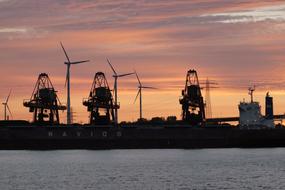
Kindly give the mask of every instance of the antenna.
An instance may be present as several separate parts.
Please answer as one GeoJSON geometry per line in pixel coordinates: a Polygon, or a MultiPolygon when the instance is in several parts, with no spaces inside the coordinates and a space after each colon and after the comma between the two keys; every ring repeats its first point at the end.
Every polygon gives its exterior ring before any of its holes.
{"type": "Polygon", "coordinates": [[[210,89],[218,88],[220,87],[214,86],[219,84],[214,81],[210,80],[207,78],[205,82],[201,82],[200,84],[204,84],[205,86],[206,87],[201,87],[201,89],[205,89],[205,110],[206,118],[212,118],[212,111],[211,98],[210,89]]]}
{"type": "Polygon", "coordinates": [[[71,62],[69,57],[61,41],[60,44],[67,60],[67,61],[63,63],[66,64],[67,68],[66,79],[65,84],[65,88],[67,83],[67,123],[68,125],[71,124],[71,108],[70,91],[70,69],[71,65],[78,64],[86,62],[89,62],[89,60],[79,61],[71,62]]]}
{"type": "Polygon", "coordinates": [[[250,95],[251,99],[251,103],[253,103],[253,93],[255,90],[255,84],[253,87],[249,87],[248,90],[249,90],[248,94],[250,95]]]}

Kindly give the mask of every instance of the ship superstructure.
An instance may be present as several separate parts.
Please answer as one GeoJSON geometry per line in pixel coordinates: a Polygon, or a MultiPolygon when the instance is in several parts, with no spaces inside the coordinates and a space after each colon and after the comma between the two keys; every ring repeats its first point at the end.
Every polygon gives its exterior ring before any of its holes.
{"type": "Polygon", "coordinates": [[[240,102],[240,103],[238,107],[239,109],[239,126],[242,128],[258,128],[265,127],[274,128],[273,113],[273,101],[272,97],[269,96],[269,93],[267,93],[266,98],[266,116],[261,115],[261,107],[259,103],[259,102],[253,100],[253,93],[255,90],[255,88],[249,88],[249,94],[251,98],[250,102],[244,102],[246,101],[240,102]]]}

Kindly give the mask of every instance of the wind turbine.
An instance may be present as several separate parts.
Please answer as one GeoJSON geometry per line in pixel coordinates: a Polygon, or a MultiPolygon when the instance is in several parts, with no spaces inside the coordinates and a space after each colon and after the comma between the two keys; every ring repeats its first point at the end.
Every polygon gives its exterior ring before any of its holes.
{"type": "Polygon", "coordinates": [[[9,94],[5,102],[1,103],[4,105],[4,120],[8,120],[7,113],[7,109],[9,113],[12,117],[12,114],[8,105],[8,103],[11,93],[11,89],[9,93],[9,94]]]}
{"type": "Polygon", "coordinates": [[[122,74],[117,74],[117,73],[111,63],[107,57],[107,61],[113,72],[114,82],[114,86],[115,102],[115,122],[117,125],[118,121],[118,110],[117,103],[118,105],[117,95],[118,87],[117,82],[118,78],[128,76],[134,74],[134,72],[130,73],[122,74]]]}
{"type": "Polygon", "coordinates": [[[138,88],[138,92],[135,99],[134,103],[135,103],[138,97],[139,95],[140,97],[140,121],[143,117],[142,116],[142,89],[158,89],[156,88],[147,86],[143,86],[140,80],[136,71],[135,70],[135,74],[137,78],[139,84],[138,88]]]}
{"type": "Polygon", "coordinates": [[[71,65],[80,64],[80,63],[89,62],[89,60],[79,61],[71,62],[64,47],[62,43],[60,41],[60,44],[63,50],[66,57],[67,61],[64,62],[65,65],[66,63],[67,68],[67,72],[66,76],[65,87],[67,83],[67,123],[68,125],[71,124],[71,111],[70,94],[70,69],[71,65]]]}

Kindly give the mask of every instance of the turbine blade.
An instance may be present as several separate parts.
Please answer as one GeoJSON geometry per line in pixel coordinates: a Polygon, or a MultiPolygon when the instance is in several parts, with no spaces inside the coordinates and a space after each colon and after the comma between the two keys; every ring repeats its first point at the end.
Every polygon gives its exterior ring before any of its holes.
{"type": "Polygon", "coordinates": [[[67,59],[70,64],[70,60],[64,47],[61,41],[60,43],[62,48],[67,59]]]}
{"type": "Polygon", "coordinates": [[[140,93],[140,89],[139,89],[135,99],[134,101],[134,105],[140,93]]]}
{"type": "Polygon", "coordinates": [[[136,73],[125,73],[127,74],[116,75],[119,77],[120,77],[128,76],[134,74],[136,73]]]}
{"type": "Polygon", "coordinates": [[[11,89],[5,103],[7,104],[9,100],[11,93],[11,89]]]}
{"type": "Polygon", "coordinates": [[[111,63],[108,58],[106,58],[108,63],[112,70],[114,74],[114,75],[118,75],[117,74],[111,63]]]}
{"type": "Polygon", "coordinates": [[[138,81],[140,85],[141,86],[142,86],[140,80],[136,71],[134,71],[138,81]]]}
{"type": "Polygon", "coordinates": [[[91,60],[86,60],[82,61],[70,62],[70,64],[78,64],[88,62],[91,60]]]}
{"type": "Polygon", "coordinates": [[[65,86],[64,86],[66,89],[67,82],[69,77],[70,69],[70,65],[67,65],[67,71],[66,75],[65,86]]]}
{"type": "Polygon", "coordinates": [[[12,116],[10,117],[13,117],[10,109],[8,105],[8,103],[6,106],[10,115],[12,116]]]}
{"type": "Polygon", "coordinates": [[[157,89],[159,88],[145,86],[141,86],[141,88],[150,89],[157,89]]]}

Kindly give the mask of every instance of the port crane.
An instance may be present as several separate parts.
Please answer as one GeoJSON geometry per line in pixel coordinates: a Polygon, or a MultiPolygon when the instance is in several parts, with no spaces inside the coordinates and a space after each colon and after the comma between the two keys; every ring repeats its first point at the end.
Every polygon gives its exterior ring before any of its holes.
{"type": "Polygon", "coordinates": [[[115,119],[114,110],[119,108],[118,105],[113,104],[113,97],[106,78],[104,73],[102,72],[97,72],[95,75],[90,92],[88,98],[83,100],[83,105],[87,107],[87,111],[90,112],[90,124],[99,125],[107,124],[111,124],[115,123],[115,119]]]}
{"type": "Polygon", "coordinates": [[[187,72],[185,86],[184,90],[182,90],[182,96],[179,101],[182,106],[182,120],[191,124],[192,125],[204,124],[205,120],[205,112],[204,103],[199,82],[198,77],[196,70],[190,70],[187,72]]]}
{"type": "Polygon", "coordinates": [[[38,77],[38,79],[34,88],[31,98],[28,100],[24,100],[23,104],[24,106],[29,108],[29,111],[34,113],[33,120],[34,123],[41,124],[49,124],[51,125],[60,123],[59,116],[59,110],[66,110],[66,106],[62,105],[60,102],[52,83],[49,77],[46,73],[41,73],[38,77]]]}

